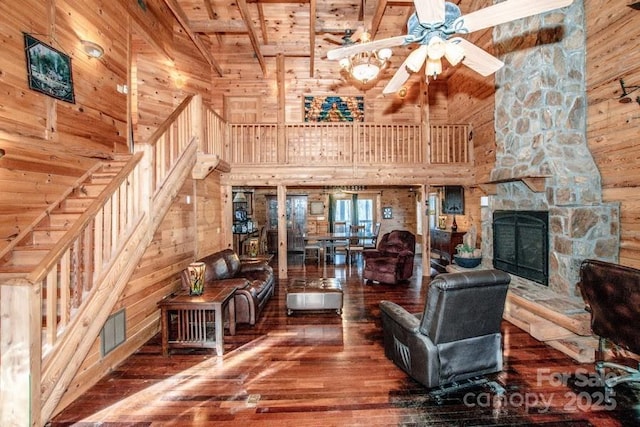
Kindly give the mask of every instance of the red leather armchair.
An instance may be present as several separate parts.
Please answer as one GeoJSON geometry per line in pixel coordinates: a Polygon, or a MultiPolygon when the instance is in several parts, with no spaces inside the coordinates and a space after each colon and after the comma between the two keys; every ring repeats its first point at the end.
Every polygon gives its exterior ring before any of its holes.
{"type": "Polygon", "coordinates": [[[394,284],[408,279],[412,276],[413,272],[415,248],[415,235],[408,231],[402,230],[395,230],[388,233],[384,234],[379,241],[376,249],[368,249],[363,252],[365,263],[363,277],[367,280],[383,283],[394,284]]]}

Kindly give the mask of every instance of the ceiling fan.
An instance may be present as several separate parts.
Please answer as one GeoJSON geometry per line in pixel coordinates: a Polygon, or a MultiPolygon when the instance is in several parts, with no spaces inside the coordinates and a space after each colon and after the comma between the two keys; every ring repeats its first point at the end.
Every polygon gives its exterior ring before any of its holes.
{"type": "Polygon", "coordinates": [[[454,37],[455,34],[466,34],[511,21],[567,6],[574,0],[509,0],[463,15],[457,5],[443,0],[414,0],[416,12],[411,15],[407,23],[407,34],[375,41],[350,45],[328,51],[326,56],[330,60],[339,60],[361,52],[417,43],[419,47],[410,53],[383,90],[384,94],[397,92],[407,80],[412,72],[418,72],[424,63],[427,76],[435,77],[442,72],[441,58],[445,57],[450,64],[456,65],[460,62],[484,76],[494,73],[504,65],[502,61],[461,37],[454,37]]]}

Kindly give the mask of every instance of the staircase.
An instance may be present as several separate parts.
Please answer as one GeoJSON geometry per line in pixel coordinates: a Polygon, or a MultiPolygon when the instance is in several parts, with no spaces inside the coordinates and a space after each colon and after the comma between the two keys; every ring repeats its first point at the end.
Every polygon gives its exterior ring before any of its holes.
{"type": "Polygon", "coordinates": [[[189,96],[146,143],[137,143],[135,154],[117,157],[94,166],[68,191],[14,238],[0,253],[0,425],[44,425],[52,415],[100,332],[101,328],[116,304],[163,218],[186,179],[193,173],[198,149],[212,155],[210,161],[218,164],[220,153],[210,151],[213,145],[222,146],[221,141],[207,141],[211,136],[202,125],[221,128],[220,120],[212,111],[203,109],[201,98],[189,96]]]}
{"type": "Polygon", "coordinates": [[[118,174],[131,158],[131,155],[117,155],[114,159],[101,162],[98,168],[89,172],[88,176],[75,187],[71,191],[68,196],[49,208],[42,217],[30,228],[16,237],[12,244],[3,250],[0,256],[0,280],[23,277],[32,272],[55,246],[72,228],[77,221],[95,201],[105,188],[118,174]]]}

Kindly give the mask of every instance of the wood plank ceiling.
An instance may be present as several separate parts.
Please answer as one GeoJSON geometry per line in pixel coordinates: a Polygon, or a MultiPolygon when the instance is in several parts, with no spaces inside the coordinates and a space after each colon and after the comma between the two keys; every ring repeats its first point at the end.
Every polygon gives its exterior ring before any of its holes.
{"type": "Polygon", "coordinates": [[[173,11],[181,25],[219,76],[224,76],[225,61],[254,61],[266,77],[265,57],[283,55],[309,58],[309,76],[313,77],[314,63],[325,55],[327,50],[335,48],[346,30],[363,26],[371,31],[374,40],[399,35],[406,33],[406,21],[414,9],[413,0],[207,0],[164,0],[168,7],[173,11]]]}

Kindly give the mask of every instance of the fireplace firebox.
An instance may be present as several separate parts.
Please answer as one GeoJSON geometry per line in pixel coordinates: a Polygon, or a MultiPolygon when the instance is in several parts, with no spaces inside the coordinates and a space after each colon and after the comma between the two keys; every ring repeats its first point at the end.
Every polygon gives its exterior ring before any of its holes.
{"type": "Polygon", "coordinates": [[[494,211],[493,216],[493,267],[547,286],[548,284],[548,243],[549,239],[548,226],[548,211],[494,211]]]}

